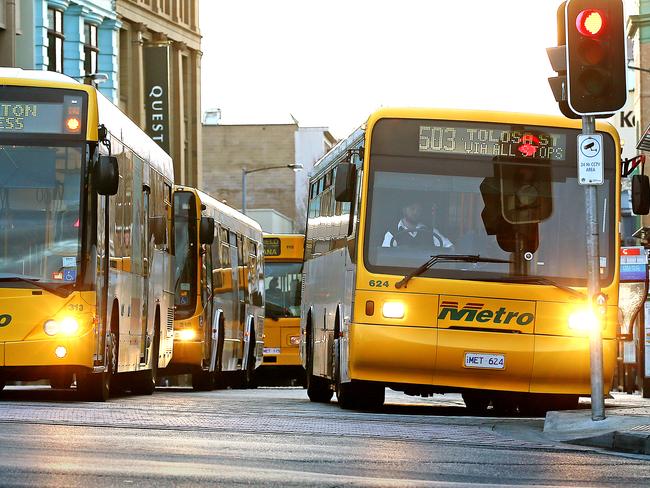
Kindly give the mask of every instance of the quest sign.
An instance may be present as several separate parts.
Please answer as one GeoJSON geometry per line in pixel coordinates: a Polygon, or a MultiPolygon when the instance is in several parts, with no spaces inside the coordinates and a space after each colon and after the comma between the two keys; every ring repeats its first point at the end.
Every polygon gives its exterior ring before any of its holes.
{"type": "Polygon", "coordinates": [[[170,123],[169,116],[170,94],[169,45],[152,45],[144,47],[144,65],[146,132],[165,152],[170,153],[170,123]]]}

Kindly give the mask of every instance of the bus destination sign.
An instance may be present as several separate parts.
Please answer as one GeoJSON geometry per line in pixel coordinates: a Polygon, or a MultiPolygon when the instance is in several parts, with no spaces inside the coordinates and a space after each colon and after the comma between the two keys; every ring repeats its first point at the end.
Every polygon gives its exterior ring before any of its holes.
{"type": "Polygon", "coordinates": [[[80,134],[82,129],[83,111],[83,98],[79,96],[67,95],[62,97],[62,102],[40,102],[10,101],[4,100],[0,101],[0,133],[50,134],[80,134]]]}
{"type": "Polygon", "coordinates": [[[523,130],[511,128],[500,128],[470,127],[447,125],[421,125],[419,129],[419,152],[430,153],[448,153],[497,157],[563,161],[566,159],[566,135],[560,134],[544,133],[538,130],[523,130]]]}
{"type": "Polygon", "coordinates": [[[281,256],[281,240],[278,238],[264,238],[263,240],[264,246],[264,250],[265,256],[281,256]]]}

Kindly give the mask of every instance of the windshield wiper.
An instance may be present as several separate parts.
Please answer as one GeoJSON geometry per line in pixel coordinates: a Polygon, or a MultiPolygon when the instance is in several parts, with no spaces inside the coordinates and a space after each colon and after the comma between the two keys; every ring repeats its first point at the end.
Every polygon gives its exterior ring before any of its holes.
{"type": "Polygon", "coordinates": [[[439,262],[461,262],[476,263],[480,262],[485,263],[510,263],[513,261],[496,258],[482,257],[479,255],[467,255],[442,254],[438,255],[432,255],[429,260],[409,274],[407,275],[394,286],[397,288],[406,287],[406,285],[412,278],[420,275],[439,262]]]}
{"type": "Polygon", "coordinates": [[[45,290],[62,298],[65,298],[70,295],[71,291],[65,286],[68,284],[55,285],[42,282],[36,279],[27,278],[18,276],[11,276],[7,277],[0,277],[0,281],[22,282],[31,284],[41,289],[45,290]]]}
{"type": "Polygon", "coordinates": [[[497,280],[502,281],[517,283],[548,285],[553,286],[570,294],[579,298],[583,299],[587,298],[585,294],[579,291],[573,289],[568,286],[560,284],[555,281],[545,277],[537,276],[506,276],[497,280]]]}

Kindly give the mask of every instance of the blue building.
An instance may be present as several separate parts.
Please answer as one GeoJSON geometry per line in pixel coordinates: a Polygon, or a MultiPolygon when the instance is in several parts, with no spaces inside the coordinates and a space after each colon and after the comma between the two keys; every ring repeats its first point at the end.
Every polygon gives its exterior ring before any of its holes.
{"type": "Polygon", "coordinates": [[[112,0],[33,0],[31,12],[22,12],[33,15],[33,68],[39,70],[48,70],[61,72],[80,81],[90,74],[101,73],[107,75],[108,80],[98,85],[101,92],[116,104],[118,100],[118,44],[120,25],[112,0]]]}

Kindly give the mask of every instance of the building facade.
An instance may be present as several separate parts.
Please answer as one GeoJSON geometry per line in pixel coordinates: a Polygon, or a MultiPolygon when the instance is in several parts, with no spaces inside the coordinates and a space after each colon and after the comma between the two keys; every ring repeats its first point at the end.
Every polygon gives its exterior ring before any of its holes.
{"type": "Polygon", "coordinates": [[[112,0],[0,0],[0,49],[3,65],[10,65],[26,69],[49,70],[63,73],[81,82],[87,81],[89,76],[100,72],[108,78],[99,85],[100,91],[112,101],[117,103],[117,43],[120,24],[117,19],[112,0]],[[15,13],[15,20],[11,23],[11,16],[6,16],[12,9],[15,13]],[[16,33],[12,44],[8,38],[12,30],[16,33]]]}
{"type": "Polygon", "coordinates": [[[265,124],[241,125],[203,124],[203,189],[234,208],[242,208],[242,170],[255,170],[268,167],[301,164],[304,170],[295,172],[285,167],[247,174],[247,210],[266,209],[279,213],[291,220],[294,232],[304,232],[307,198],[307,179],[315,162],[337,142],[326,127],[303,127],[293,124],[265,124]]]}
{"type": "Polygon", "coordinates": [[[119,33],[119,106],[126,113],[169,153],[174,161],[176,183],[201,187],[201,164],[200,83],[200,66],[201,60],[199,22],[199,0],[114,0],[121,25],[119,33]]]}

